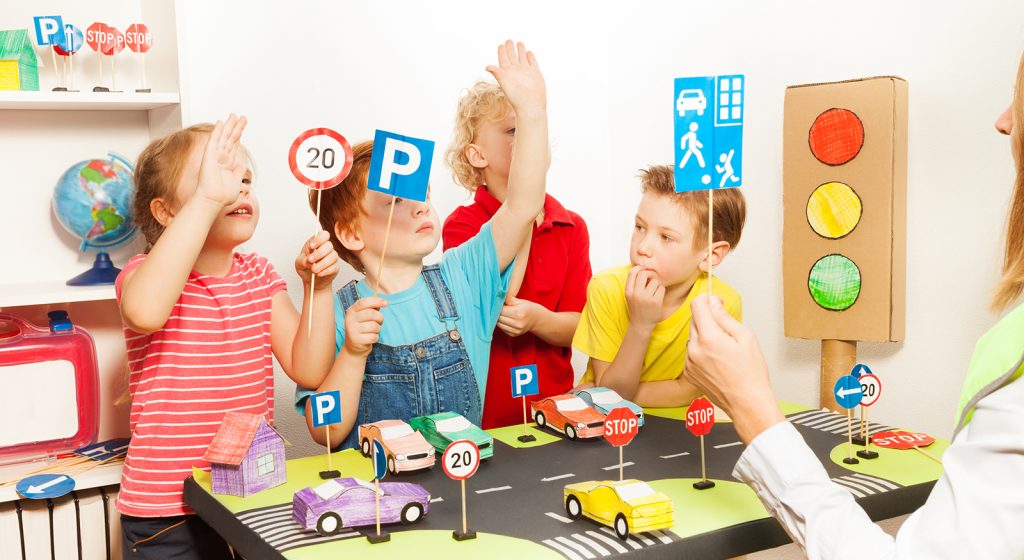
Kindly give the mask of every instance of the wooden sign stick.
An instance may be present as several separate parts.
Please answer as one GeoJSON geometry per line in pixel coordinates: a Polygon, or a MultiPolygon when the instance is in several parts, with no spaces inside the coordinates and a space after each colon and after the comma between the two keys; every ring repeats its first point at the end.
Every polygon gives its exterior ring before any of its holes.
{"type": "MultiPolygon", "coordinates": [[[[312,264],[311,267],[311,276],[309,302],[309,312],[307,332],[307,338],[311,337],[312,321],[313,321],[314,307],[313,303],[315,279],[315,274],[312,269],[312,264]]],[[[316,222],[318,227],[315,232],[315,234],[321,231],[319,219],[320,215],[322,189],[317,189],[316,222]]]]}
{"type": "Polygon", "coordinates": [[[397,198],[393,196],[390,208],[387,226],[385,234],[384,245],[381,256],[374,288],[374,297],[377,297],[381,278],[388,241],[395,205],[397,198]]]}
{"type": "Polygon", "coordinates": [[[708,297],[711,298],[712,294],[712,254],[713,232],[713,195],[714,189],[709,189],[708,194],[709,192],[708,227],[708,297]]]}

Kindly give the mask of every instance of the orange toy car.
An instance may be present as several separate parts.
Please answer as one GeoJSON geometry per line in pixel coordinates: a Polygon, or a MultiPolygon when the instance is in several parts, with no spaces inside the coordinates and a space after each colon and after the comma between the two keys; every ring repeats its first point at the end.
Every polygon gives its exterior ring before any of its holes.
{"type": "Polygon", "coordinates": [[[534,419],[537,425],[541,427],[547,426],[556,431],[563,432],[570,439],[598,437],[603,435],[605,415],[595,410],[580,398],[571,394],[562,394],[536,401],[531,404],[534,419]]]}

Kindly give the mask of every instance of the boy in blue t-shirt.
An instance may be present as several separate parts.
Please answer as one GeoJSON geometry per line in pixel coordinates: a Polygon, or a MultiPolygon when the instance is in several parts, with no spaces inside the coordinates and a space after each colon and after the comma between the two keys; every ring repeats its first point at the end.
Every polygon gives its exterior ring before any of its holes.
{"type": "Polygon", "coordinates": [[[335,316],[345,318],[336,325],[337,357],[317,388],[298,387],[295,404],[299,412],[305,415],[313,440],[326,445],[324,428],[313,428],[308,396],[315,392],[341,390],[343,422],[330,426],[330,440],[334,448],[356,447],[357,425],[392,418],[403,419],[444,411],[458,412],[477,425],[481,422],[483,389],[486,385],[490,344],[512,273],[512,263],[543,206],[545,195],[545,176],[549,161],[545,82],[532,53],[509,41],[498,47],[498,66],[487,67],[505,92],[517,116],[516,144],[509,176],[509,193],[503,205],[474,238],[457,248],[445,252],[439,265],[423,266],[423,259],[435,249],[440,239],[440,221],[431,203],[397,199],[390,222],[390,235],[384,252],[392,197],[366,188],[373,143],[365,142],[354,146],[351,173],[339,186],[322,192],[321,222],[339,255],[366,277],[337,291],[335,316]],[[384,253],[383,273],[377,269],[384,253]],[[381,297],[373,297],[375,286],[381,297]]]}

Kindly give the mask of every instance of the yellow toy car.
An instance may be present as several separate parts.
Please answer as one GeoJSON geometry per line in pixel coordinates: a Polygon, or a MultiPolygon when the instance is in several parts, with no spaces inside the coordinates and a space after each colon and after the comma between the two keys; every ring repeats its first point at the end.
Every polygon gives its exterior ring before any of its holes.
{"type": "Polygon", "coordinates": [[[652,488],[645,482],[634,479],[620,481],[591,481],[571,484],[564,486],[564,498],[565,510],[573,521],[585,516],[599,523],[612,527],[619,538],[625,541],[631,532],[639,532],[670,528],[673,524],[673,504],[668,497],[652,488]]]}

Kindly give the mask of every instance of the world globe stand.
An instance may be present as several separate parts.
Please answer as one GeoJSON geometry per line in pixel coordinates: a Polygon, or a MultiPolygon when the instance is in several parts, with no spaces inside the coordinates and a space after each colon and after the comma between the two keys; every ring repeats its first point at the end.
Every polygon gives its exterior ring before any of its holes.
{"type": "Polygon", "coordinates": [[[66,285],[73,286],[86,286],[114,284],[117,276],[122,270],[114,266],[108,253],[101,251],[96,256],[92,268],[66,281],[66,285]]]}

